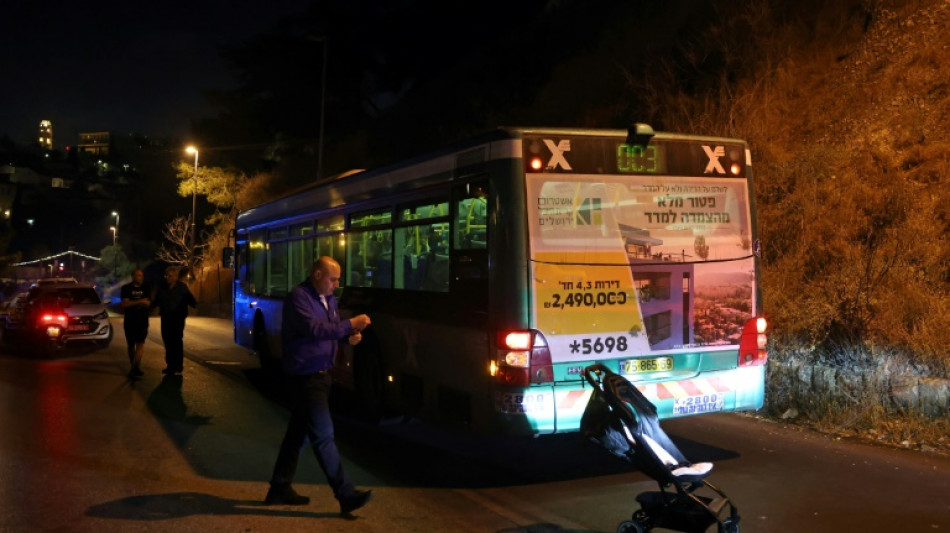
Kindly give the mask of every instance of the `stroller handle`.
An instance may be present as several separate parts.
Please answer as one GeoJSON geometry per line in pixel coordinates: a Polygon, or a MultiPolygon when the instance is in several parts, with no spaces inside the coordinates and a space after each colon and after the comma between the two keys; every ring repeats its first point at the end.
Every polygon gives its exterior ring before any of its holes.
{"type": "Polygon", "coordinates": [[[584,368],[583,375],[586,381],[594,388],[598,388],[598,382],[593,375],[597,374],[598,375],[610,373],[612,372],[604,365],[600,363],[595,363],[584,368]]]}

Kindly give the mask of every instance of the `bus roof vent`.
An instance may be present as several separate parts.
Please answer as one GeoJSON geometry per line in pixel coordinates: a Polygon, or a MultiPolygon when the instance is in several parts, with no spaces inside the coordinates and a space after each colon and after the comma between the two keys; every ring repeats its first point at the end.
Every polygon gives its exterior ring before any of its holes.
{"type": "Polygon", "coordinates": [[[655,134],[654,130],[650,125],[642,123],[636,123],[629,128],[628,127],[628,132],[626,144],[631,145],[646,146],[655,134]]]}

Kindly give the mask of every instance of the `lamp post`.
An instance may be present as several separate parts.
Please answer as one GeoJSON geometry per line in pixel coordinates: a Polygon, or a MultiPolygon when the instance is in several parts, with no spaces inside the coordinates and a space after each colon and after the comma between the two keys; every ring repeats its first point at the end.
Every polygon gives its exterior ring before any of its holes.
{"type": "Polygon", "coordinates": [[[110,226],[110,229],[113,233],[113,254],[114,260],[113,279],[117,278],[117,254],[118,250],[116,246],[117,232],[118,231],[117,226],[110,226]]]}
{"type": "Polygon", "coordinates": [[[120,220],[119,213],[116,211],[112,211],[111,215],[115,217],[114,237],[113,242],[113,246],[117,246],[117,237],[119,226],[119,218],[120,220]]]}
{"type": "Polygon", "coordinates": [[[192,208],[191,223],[189,243],[189,257],[194,252],[195,238],[196,199],[196,194],[198,183],[197,177],[198,169],[198,162],[199,152],[195,146],[188,146],[185,153],[194,154],[194,173],[192,178],[194,182],[192,198],[192,208]]]}

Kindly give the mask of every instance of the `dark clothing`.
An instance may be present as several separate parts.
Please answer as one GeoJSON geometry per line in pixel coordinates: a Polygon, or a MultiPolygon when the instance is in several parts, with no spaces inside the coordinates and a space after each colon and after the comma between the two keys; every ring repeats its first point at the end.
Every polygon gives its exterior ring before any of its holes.
{"type": "Polygon", "coordinates": [[[311,283],[304,282],[293,289],[284,302],[282,322],[282,357],[288,394],[291,404],[291,415],[274,469],[271,481],[272,487],[289,487],[294,478],[300,454],[309,440],[317,459],[337,499],[353,496],[355,489],[344,473],[340,456],[334,440],[334,429],[329,409],[328,400],[332,379],[329,373],[340,341],[354,333],[350,321],[340,318],[336,300],[332,295],[326,297],[327,307],[323,305],[319,295],[311,283]]]}
{"type": "Polygon", "coordinates": [[[123,303],[124,319],[123,325],[126,339],[131,348],[136,344],[144,342],[147,336],[149,323],[149,306],[143,302],[151,297],[151,288],[146,284],[136,284],[132,282],[122,286],[120,296],[123,303]],[[127,299],[131,304],[125,304],[127,299]]]}
{"type": "Polygon", "coordinates": [[[197,303],[195,299],[187,285],[181,281],[177,281],[174,286],[170,287],[166,283],[159,286],[151,303],[151,308],[158,308],[162,318],[170,317],[181,318],[184,322],[184,318],[188,316],[188,307],[196,307],[197,303]]]}
{"type": "Polygon", "coordinates": [[[151,308],[158,308],[161,316],[161,334],[165,350],[166,367],[169,372],[181,372],[183,368],[183,332],[188,311],[188,307],[196,307],[197,303],[188,286],[181,281],[177,281],[171,288],[166,284],[161,285],[156,292],[151,303],[151,308]]]}
{"type": "Polygon", "coordinates": [[[183,369],[183,332],[185,325],[185,317],[162,317],[160,327],[162,340],[165,348],[165,357],[167,369],[172,372],[181,372],[183,369]]]}
{"type": "Polygon", "coordinates": [[[328,308],[324,307],[319,295],[311,283],[304,282],[293,289],[284,302],[283,308],[282,341],[282,359],[284,371],[292,375],[306,375],[329,370],[333,364],[339,342],[353,333],[353,329],[349,320],[340,318],[336,298],[332,295],[325,297],[328,308]]]}
{"type": "Polygon", "coordinates": [[[329,409],[328,400],[332,379],[327,372],[304,376],[288,375],[286,381],[291,408],[291,416],[286,433],[282,442],[271,481],[272,486],[290,486],[295,476],[299,457],[305,446],[309,442],[335,496],[339,499],[354,493],[354,487],[345,475],[339,453],[334,440],[334,428],[329,409]]]}

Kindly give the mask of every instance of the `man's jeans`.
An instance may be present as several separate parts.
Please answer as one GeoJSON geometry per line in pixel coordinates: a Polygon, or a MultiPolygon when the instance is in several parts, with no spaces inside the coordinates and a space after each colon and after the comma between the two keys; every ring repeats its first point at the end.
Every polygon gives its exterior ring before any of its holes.
{"type": "Polygon", "coordinates": [[[299,456],[307,442],[311,443],[317,459],[337,499],[352,494],[355,488],[345,476],[340,456],[334,440],[334,429],[328,402],[332,379],[328,372],[304,376],[285,375],[291,407],[291,417],[277,459],[271,481],[273,487],[288,486],[292,483],[296,472],[299,456]]]}

